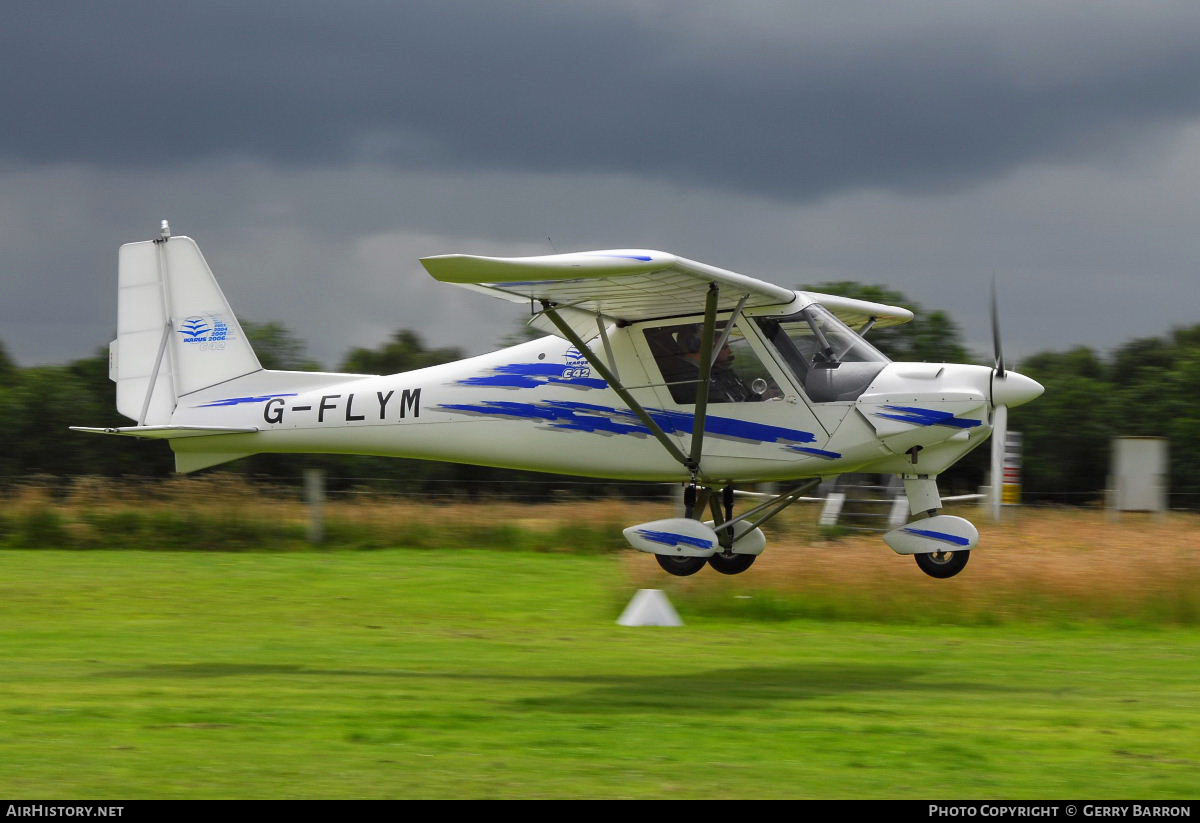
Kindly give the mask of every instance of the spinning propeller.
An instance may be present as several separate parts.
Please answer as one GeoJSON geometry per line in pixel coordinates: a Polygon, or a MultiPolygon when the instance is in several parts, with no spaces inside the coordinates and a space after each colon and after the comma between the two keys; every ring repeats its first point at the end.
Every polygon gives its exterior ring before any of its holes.
{"type": "Polygon", "coordinates": [[[998,521],[1001,511],[1003,487],[1003,467],[1007,436],[1008,407],[1026,403],[1041,395],[1044,389],[1039,383],[1023,375],[1005,370],[1001,339],[995,275],[993,275],[990,298],[990,308],[994,355],[994,366],[991,381],[992,428],[991,459],[991,504],[993,519],[998,521]]]}

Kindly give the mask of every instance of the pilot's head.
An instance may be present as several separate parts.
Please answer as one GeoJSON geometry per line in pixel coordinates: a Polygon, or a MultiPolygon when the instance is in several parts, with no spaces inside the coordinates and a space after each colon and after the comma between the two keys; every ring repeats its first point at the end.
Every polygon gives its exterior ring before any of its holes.
{"type": "MultiPolygon", "coordinates": [[[[701,325],[697,324],[678,333],[677,340],[680,350],[684,357],[693,361],[698,360],[702,341],[701,325]]],[[[734,355],[727,341],[714,361],[714,366],[720,368],[729,368],[734,360],[734,355]]],[[[718,335],[721,330],[717,329],[718,335]]]]}

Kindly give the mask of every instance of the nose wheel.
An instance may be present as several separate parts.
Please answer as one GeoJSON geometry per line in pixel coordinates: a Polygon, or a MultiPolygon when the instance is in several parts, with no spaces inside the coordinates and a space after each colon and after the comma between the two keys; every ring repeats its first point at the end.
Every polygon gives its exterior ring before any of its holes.
{"type": "Polygon", "coordinates": [[[959,573],[967,564],[970,554],[970,550],[960,550],[958,551],[946,551],[914,554],[914,559],[921,570],[929,576],[940,579],[944,579],[952,577],[959,573]]]}

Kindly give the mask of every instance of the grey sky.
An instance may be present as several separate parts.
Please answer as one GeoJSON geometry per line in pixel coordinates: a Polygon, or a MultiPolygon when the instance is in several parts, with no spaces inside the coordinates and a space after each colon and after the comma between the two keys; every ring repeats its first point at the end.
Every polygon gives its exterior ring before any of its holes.
{"type": "Polygon", "coordinates": [[[199,242],[240,316],[286,322],[329,367],[351,346],[376,344],[397,327],[415,327],[433,343],[483,351],[513,326],[512,307],[429,281],[415,257],[446,252],[525,254],[559,250],[629,246],[660,248],[788,285],[846,278],[889,285],[930,307],[948,308],[980,352],[987,350],[986,291],[993,270],[1000,277],[1006,340],[1016,354],[1083,343],[1101,347],[1200,321],[1194,290],[1200,139],[1200,9],[1195,3],[995,2],[631,2],[523,3],[17,3],[0,32],[0,101],[7,125],[0,133],[0,339],[22,364],[72,359],[107,341],[115,322],[115,246],[152,235],[161,216],[199,242]]]}

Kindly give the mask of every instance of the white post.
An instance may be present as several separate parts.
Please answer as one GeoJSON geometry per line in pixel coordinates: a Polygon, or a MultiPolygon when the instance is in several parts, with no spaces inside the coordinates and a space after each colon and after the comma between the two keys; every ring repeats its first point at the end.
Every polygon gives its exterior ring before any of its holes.
{"type": "Polygon", "coordinates": [[[819,525],[828,527],[836,525],[842,508],[845,501],[845,494],[840,492],[830,492],[827,496],[819,520],[819,525]]]}
{"type": "Polygon", "coordinates": [[[1119,437],[1113,439],[1109,486],[1111,490],[1109,500],[1110,511],[1120,512],[1129,511],[1153,512],[1160,520],[1167,508],[1168,476],[1168,442],[1165,438],[1142,437],[1119,437]]]}
{"type": "Polygon", "coordinates": [[[322,469],[305,469],[303,473],[305,500],[309,508],[310,517],[309,519],[308,538],[311,543],[318,544],[323,542],[325,538],[325,527],[323,513],[323,506],[325,498],[324,489],[324,473],[322,469]]]}
{"type": "Polygon", "coordinates": [[[675,484],[672,491],[672,498],[673,504],[677,517],[683,517],[685,512],[685,486],[681,484],[675,484]]]}

